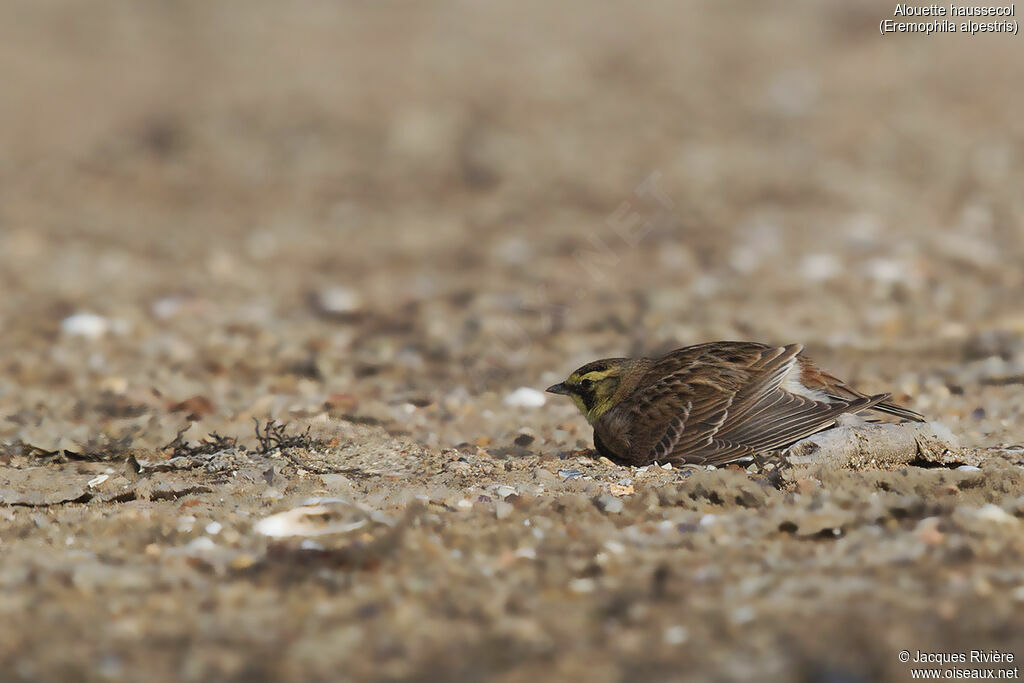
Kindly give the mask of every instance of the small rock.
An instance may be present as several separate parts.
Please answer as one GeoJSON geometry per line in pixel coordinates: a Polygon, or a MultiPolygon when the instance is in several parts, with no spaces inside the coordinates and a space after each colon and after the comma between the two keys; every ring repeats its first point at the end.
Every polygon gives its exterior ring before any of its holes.
{"type": "Polygon", "coordinates": [[[244,570],[253,566],[257,559],[251,555],[243,553],[236,556],[229,563],[230,568],[234,570],[244,570]]]}
{"type": "Polygon", "coordinates": [[[205,396],[201,395],[195,395],[191,397],[170,406],[169,411],[175,413],[182,412],[187,414],[186,420],[196,421],[207,415],[212,414],[217,410],[211,400],[205,396]]]}
{"type": "Polygon", "coordinates": [[[358,292],[346,287],[335,286],[325,288],[316,293],[314,301],[316,309],[322,314],[328,316],[343,316],[355,313],[361,310],[363,306],[362,299],[358,292]]]}
{"type": "Polygon", "coordinates": [[[164,297],[152,303],[151,310],[152,314],[159,319],[168,319],[177,314],[182,307],[184,300],[176,297],[164,297]]]}
{"type": "Polygon", "coordinates": [[[929,546],[936,546],[941,544],[944,540],[945,536],[938,528],[941,521],[940,517],[927,517],[919,521],[914,530],[914,536],[919,540],[929,546]]]}
{"type": "Polygon", "coordinates": [[[536,483],[542,487],[555,486],[559,481],[559,477],[548,470],[544,469],[536,469],[533,473],[533,478],[536,483]]]}
{"type": "Polygon", "coordinates": [[[530,445],[535,440],[535,436],[525,433],[521,433],[514,439],[514,444],[519,447],[526,447],[530,445]]]}
{"type": "Polygon", "coordinates": [[[320,478],[325,487],[331,490],[339,490],[337,489],[348,490],[355,487],[351,479],[343,474],[335,473],[328,473],[326,474],[321,474],[320,478]]]}
{"type": "Polygon", "coordinates": [[[340,414],[350,414],[355,412],[359,405],[358,398],[352,394],[344,393],[330,393],[324,403],[324,407],[329,411],[340,414]]]}
{"type": "Polygon", "coordinates": [[[542,392],[529,387],[520,387],[505,397],[504,402],[507,406],[522,407],[540,407],[546,404],[546,399],[542,392]]]}
{"type": "Polygon", "coordinates": [[[72,336],[80,336],[92,339],[97,339],[105,335],[111,328],[111,324],[110,320],[102,316],[90,313],[78,313],[65,318],[62,322],[61,327],[62,333],[72,336]]]}
{"type": "Polygon", "coordinates": [[[620,497],[634,494],[634,487],[631,485],[614,484],[609,484],[609,492],[614,496],[620,497]]]}
{"type": "Polygon", "coordinates": [[[795,486],[797,492],[803,494],[808,494],[812,493],[821,487],[821,483],[817,479],[804,477],[796,479],[795,486]]]}
{"type": "Polygon", "coordinates": [[[817,253],[806,255],[799,265],[799,272],[804,279],[813,283],[821,283],[838,277],[842,271],[842,266],[838,259],[831,253],[817,253]]]}
{"type": "Polygon", "coordinates": [[[368,524],[370,515],[359,506],[338,500],[332,500],[298,507],[264,518],[255,525],[255,531],[261,535],[278,538],[296,536],[314,537],[329,534],[343,534],[360,529],[368,524]]]}
{"type": "Polygon", "coordinates": [[[612,495],[607,494],[598,497],[596,501],[597,506],[603,511],[612,514],[620,513],[624,509],[624,505],[621,499],[612,495]]]}
{"type": "Polygon", "coordinates": [[[558,471],[558,476],[563,479],[570,480],[579,479],[583,477],[584,473],[580,471],[574,470],[563,469],[558,471]]]}
{"type": "Polygon", "coordinates": [[[975,516],[979,519],[995,523],[1010,524],[1016,524],[1020,521],[1015,517],[1009,514],[1000,507],[992,503],[988,503],[976,511],[975,516]]]}
{"type": "Polygon", "coordinates": [[[216,545],[213,540],[208,537],[202,536],[194,539],[185,546],[186,553],[205,553],[210,552],[216,549],[216,545]]]}
{"type": "Polygon", "coordinates": [[[507,485],[502,484],[497,486],[493,489],[495,494],[499,496],[503,499],[509,496],[517,493],[517,491],[514,487],[507,485]]]}
{"type": "Polygon", "coordinates": [[[91,488],[98,486],[108,480],[110,475],[106,474],[101,474],[91,479],[87,482],[87,486],[91,488]]]}
{"type": "Polygon", "coordinates": [[[755,619],[756,615],[756,612],[754,608],[750,606],[742,606],[733,610],[730,616],[730,620],[735,624],[742,624],[747,623],[755,619]]]}
{"type": "Polygon", "coordinates": [[[504,501],[498,501],[495,505],[495,513],[497,519],[505,519],[512,515],[514,511],[514,506],[511,504],[504,501]]]}
{"type": "Polygon", "coordinates": [[[579,593],[592,593],[596,588],[596,582],[591,578],[575,578],[569,582],[569,588],[572,592],[579,593]]]}
{"type": "Polygon", "coordinates": [[[627,549],[625,545],[618,541],[614,540],[608,540],[602,545],[607,551],[617,555],[625,553],[627,549]]]}
{"type": "Polygon", "coordinates": [[[680,645],[686,642],[689,638],[689,633],[685,626],[675,625],[666,629],[663,634],[663,641],[668,645],[680,645]]]}

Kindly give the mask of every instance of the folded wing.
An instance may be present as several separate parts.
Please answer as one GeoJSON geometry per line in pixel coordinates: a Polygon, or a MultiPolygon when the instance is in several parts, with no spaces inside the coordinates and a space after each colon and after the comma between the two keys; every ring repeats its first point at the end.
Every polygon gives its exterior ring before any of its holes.
{"type": "MultiPolygon", "coordinates": [[[[797,366],[801,344],[782,347],[747,347],[741,363],[690,363],[670,372],[625,404],[626,408],[602,425],[607,431],[628,428],[628,437],[620,440],[624,460],[638,464],[653,462],[681,462],[699,464],[723,464],[758,452],[782,448],[832,425],[840,415],[867,409],[889,398],[888,394],[818,400],[786,391],[783,386],[786,377],[797,366]]],[[[652,372],[665,372],[665,368],[654,368],[652,372]]]]}

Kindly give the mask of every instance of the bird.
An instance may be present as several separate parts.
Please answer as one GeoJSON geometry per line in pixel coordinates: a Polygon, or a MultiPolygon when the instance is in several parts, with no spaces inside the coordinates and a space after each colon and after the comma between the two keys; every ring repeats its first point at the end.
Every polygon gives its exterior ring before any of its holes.
{"type": "Polygon", "coordinates": [[[889,393],[865,395],[834,376],[820,370],[803,352],[803,344],[772,346],[755,342],[719,341],[680,348],[658,358],[610,358],[593,361],[572,372],[566,380],[547,388],[547,392],[569,396],[593,428],[595,450],[616,464],[638,466],[657,464],[723,465],[770,451],[783,450],[801,439],[834,426],[840,417],[849,413],[873,421],[926,421],[922,415],[891,402],[889,393]]]}

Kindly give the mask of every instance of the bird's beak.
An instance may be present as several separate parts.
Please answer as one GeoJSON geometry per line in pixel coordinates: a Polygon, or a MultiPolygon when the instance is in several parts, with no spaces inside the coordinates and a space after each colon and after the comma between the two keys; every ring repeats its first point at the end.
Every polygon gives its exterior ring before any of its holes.
{"type": "Polygon", "coordinates": [[[571,394],[571,392],[564,382],[557,384],[551,386],[546,389],[546,392],[557,394],[567,395],[571,394]]]}

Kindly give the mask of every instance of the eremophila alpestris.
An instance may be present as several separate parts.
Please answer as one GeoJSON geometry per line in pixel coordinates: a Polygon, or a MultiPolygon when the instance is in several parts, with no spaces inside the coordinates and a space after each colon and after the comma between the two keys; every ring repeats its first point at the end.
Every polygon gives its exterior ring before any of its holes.
{"type": "Polygon", "coordinates": [[[864,395],[833,376],[823,372],[801,353],[804,347],[798,343],[776,348],[757,343],[722,341],[681,348],[659,358],[615,358],[593,361],[576,370],[563,382],[547,388],[547,392],[569,395],[594,429],[594,444],[599,453],[618,463],[639,466],[654,463],[724,464],[761,452],[785,448],[799,440],[832,426],[842,414],[870,411],[909,421],[925,421],[919,414],[889,402],[890,394],[864,395]]]}

